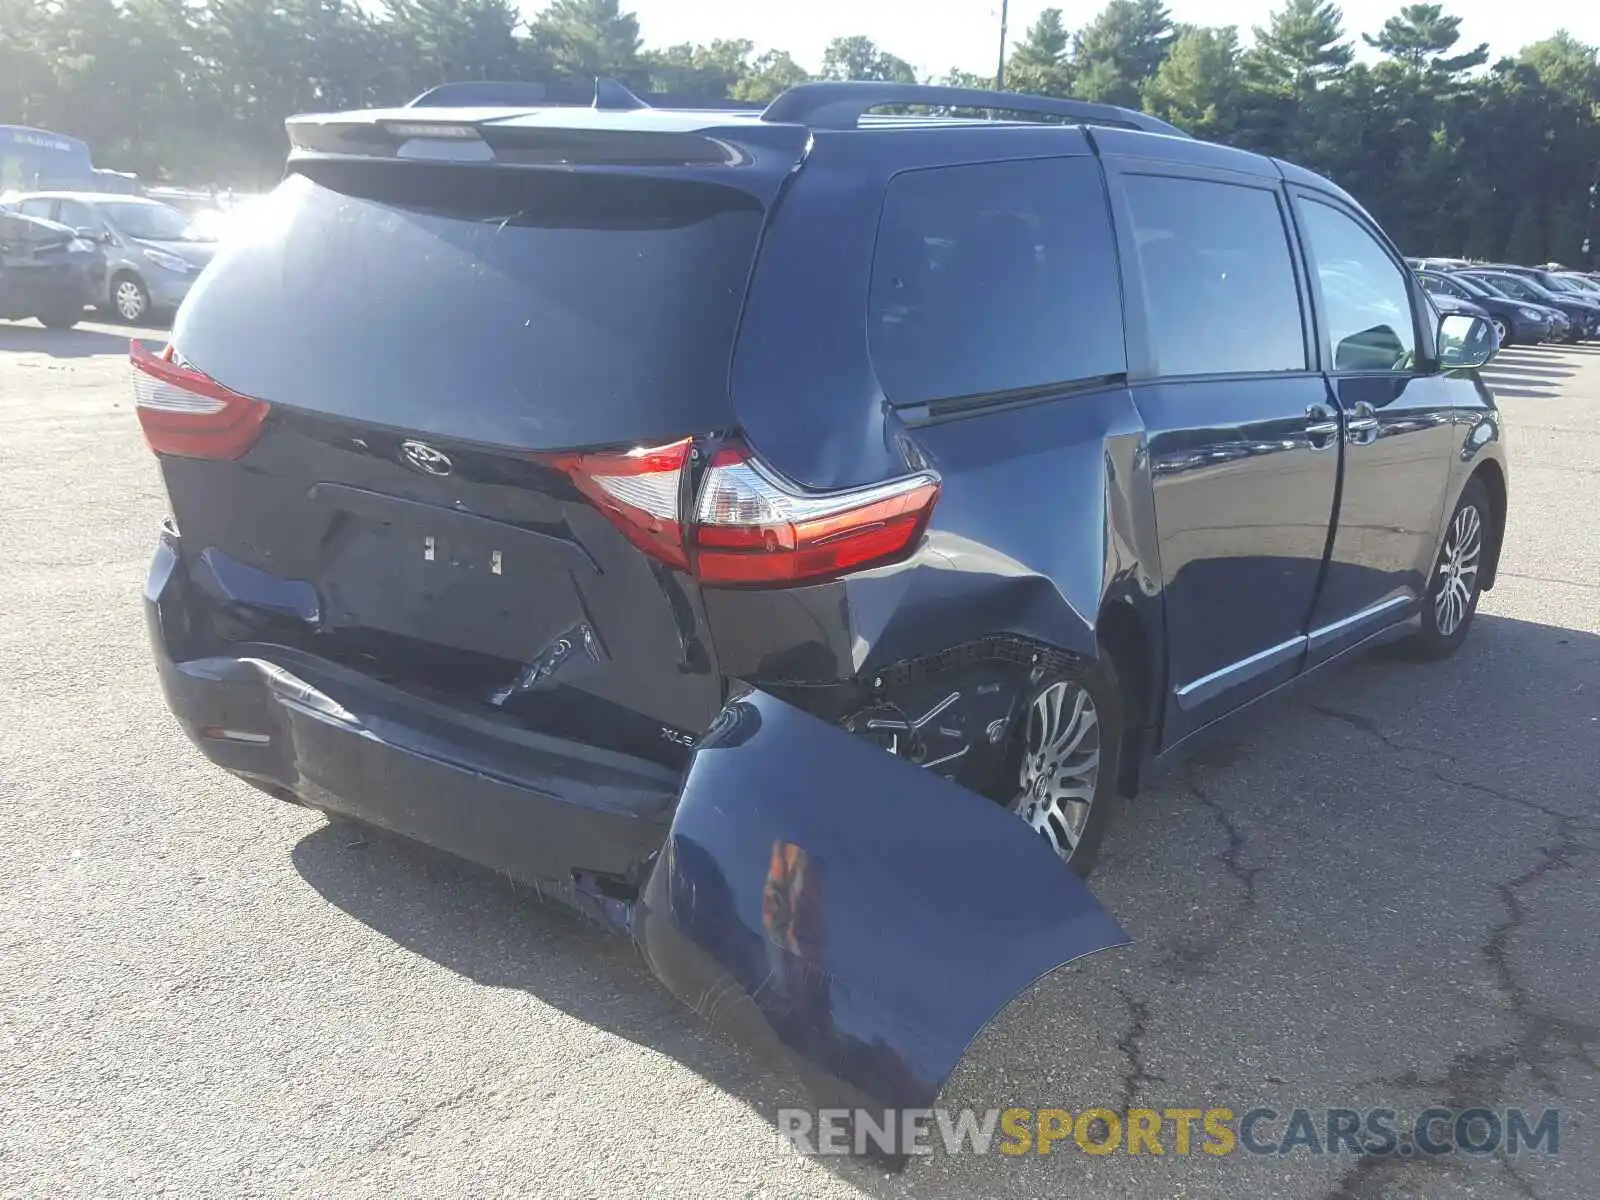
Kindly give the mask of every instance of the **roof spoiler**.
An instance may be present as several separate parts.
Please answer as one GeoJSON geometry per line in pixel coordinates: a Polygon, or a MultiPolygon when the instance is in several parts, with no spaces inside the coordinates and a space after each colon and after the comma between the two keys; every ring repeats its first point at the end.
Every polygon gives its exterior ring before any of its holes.
{"type": "Polygon", "coordinates": [[[799,124],[813,128],[854,129],[867,111],[888,106],[908,106],[977,109],[1062,118],[1071,123],[1116,127],[1188,138],[1186,132],[1156,117],[1113,105],[1015,92],[886,82],[808,82],[788,89],[773,100],[762,113],[763,120],[799,124]]]}

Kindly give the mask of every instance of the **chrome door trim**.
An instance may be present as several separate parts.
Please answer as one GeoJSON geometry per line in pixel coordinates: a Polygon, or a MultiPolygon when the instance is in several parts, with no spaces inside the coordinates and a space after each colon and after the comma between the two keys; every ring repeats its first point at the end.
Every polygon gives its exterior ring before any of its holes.
{"type": "Polygon", "coordinates": [[[1330,642],[1343,638],[1361,627],[1414,601],[1415,597],[1408,591],[1369,606],[1355,613],[1310,631],[1308,638],[1310,650],[1314,653],[1327,646],[1330,642]]]}
{"type": "Polygon", "coordinates": [[[1183,685],[1176,690],[1175,697],[1180,709],[1187,711],[1254,677],[1292,660],[1306,649],[1309,639],[1304,635],[1298,635],[1288,640],[1268,648],[1183,685]]]}

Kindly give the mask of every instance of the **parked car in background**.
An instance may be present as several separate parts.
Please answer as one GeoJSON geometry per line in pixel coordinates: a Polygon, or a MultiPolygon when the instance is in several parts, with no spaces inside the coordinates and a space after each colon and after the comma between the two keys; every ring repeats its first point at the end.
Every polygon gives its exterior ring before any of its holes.
{"type": "Polygon", "coordinates": [[[1532,346],[1554,338],[1557,322],[1565,335],[1567,321],[1556,310],[1509,298],[1462,274],[1447,274],[1441,270],[1424,269],[1418,271],[1418,278],[1436,306],[1443,299],[1479,306],[1489,318],[1501,346],[1532,346]]]}
{"type": "Polygon", "coordinates": [[[178,210],[148,198],[72,192],[44,192],[21,195],[13,203],[17,211],[62,223],[105,247],[109,277],[107,290],[98,302],[122,320],[132,323],[147,319],[156,311],[172,311],[181,303],[201,271],[215,255],[216,241],[195,228],[190,218],[178,210]]]}
{"type": "Polygon", "coordinates": [[[1554,273],[1555,277],[1578,290],[1578,292],[1588,298],[1600,299],[1600,279],[1578,272],[1564,270],[1554,273]]]}
{"type": "Polygon", "coordinates": [[[1514,275],[1535,284],[1556,300],[1576,302],[1586,307],[1585,319],[1588,329],[1584,337],[1600,336],[1600,299],[1566,279],[1563,272],[1537,267],[1526,267],[1503,264],[1488,266],[1482,268],[1514,275]]]}
{"type": "Polygon", "coordinates": [[[1461,276],[1480,283],[1510,298],[1554,309],[1562,313],[1569,325],[1568,334],[1562,340],[1574,343],[1594,336],[1600,329],[1600,305],[1586,301],[1573,294],[1552,292],[1533,279],[1514,272],[1498,269],[1475,268],[1470,271],[1458,272],[1461,276]]]}
{"type": "MultiPolygon", "coordinates": [[[[1505,297],[1464,275],[1424,269],[1418,271],[1419,280],[1441,312],[1445,312],[1444,302],[1475,305],[1491,321],[1501,346],[1536,344],[1553,338],[1558,311],[1505,297]]],[[[1564,332],[1567,326],[1563,317],[1561,326],[1564,332]]]]}
{"type": "Polygon", "coordinates": [[[50,329],[69,329],[81,319],[86,307],[96,302],[105,292],[107,272],[106,257],[95,242],[81,237],[68,227],[7,210],[0,210],[0,318],[11,320],[35,318],[50,329]]]}
{"type": "Polygon", "coordinates": [[[1479,264],[1481,269],[1502,271],[1530,279],[1550,291],[1559,295],[1575,290],[1563,277],[1565,273],[1563,270],[1543,267],[1529,267],[1512,264],[1486,264],[1479,264]]]}

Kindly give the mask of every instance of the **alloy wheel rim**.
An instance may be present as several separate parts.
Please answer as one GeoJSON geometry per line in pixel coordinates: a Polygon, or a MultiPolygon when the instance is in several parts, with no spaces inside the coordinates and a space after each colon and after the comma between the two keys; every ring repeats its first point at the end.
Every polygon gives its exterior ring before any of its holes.
{"type": "Polygon", "coordinates": [[[134,319],[143,314],[144,302],[137,285],[130,281],[125,281],[117,287],[116,302],[119,313],[127,319],[134,319]]]}
{"type": "Polygon", "coordinates": [[[1094,800],[1100,765],[1100,724],[1093,698],[1079,684],[1061,680],[1042,690],[1030,706],[1019,778],[1019,793],[1010,808],[1040,834],[1064,862],[1070,860],[1085,831],[1094,800]]]}
{"type": "Polygon", "coordinates": [[[1493,321],[1493,326],[1495,330],[1498,341],[1503,345],[1507,337],[1508,329],[1504,321],[1498,318],[1493,321]]]}
{"type": "Polygon", "coordinates": [[[1482,521],[1477,506],[1469,504],[1460,509],[1454,519],[1441,554],[1437,575],[1434,603],[1436,628],[1443,637],[1452,637],[1462,625],[1470,609],[1476,590],[1482,542],[1482,521]]]}

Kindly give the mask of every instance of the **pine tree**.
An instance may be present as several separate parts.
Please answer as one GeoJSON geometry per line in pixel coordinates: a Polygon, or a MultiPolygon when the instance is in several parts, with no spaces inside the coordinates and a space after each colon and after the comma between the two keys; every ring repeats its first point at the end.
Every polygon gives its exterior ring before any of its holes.
{"type": "Polygon", "coordinates": [[[1076,35],[1073,60],[1076,93],[1086,99],[1132,107],[1139,103],[1142,88],[1157,72],[1175,36],[1169,13],[1159,0],[1111,0],[1095,20],[1076,35]]]}
{"type": "Polygon", "coordinates": [[[1363,42],[1413,70],[1431,69],[1449,76],[1485,63],[1489,55],[1486,43],[1462,54],[1446,56],[1459,40],[1461,17],[1445,16],[1441,5],[1417,3],[1404,6],[1399,14],[1387,20],[1377,36],[1363,35],[1363,42]]]}
{"type": "MultiPolygon", "coordinates": [[[[634,86],[646,87],[649,72],[641,57],[641,41],[637,17],[620,11],[619,0],[555,0],[536,17],[531,27],[532,46],[556,76],[585,82],[599,76],[612,77],[634,86]]],[[[449,4],[456,0],[437,0],[449,4]]]]}
{"type": "Polygon", "coordinates": [[[1344,35],[1341,10],[1329,0],[1288,0],[1284,8],[1270,15],[1267,28],[1255,27],[1255,45],[1245,58],[1248,74],[1259,87],[1286,92],[1298,101],[1315,90],[1318,85],[1348,68],[1354,54],[1344,35]]]}
{"type": "Polygon", "coordinates": [[[1046,95],[1066,97],[1072,93],[1073,72],[1069,57],[1071,38],[1064,24],[1061,9],[1047,7],[1027,30],[1010,54],[1005,67],[1005,86],[1014,90],[1046,95]]]}
{"type": "Polygon", "coordinates": [[[1234,27],[1210,28],[1182,27],[1166,59],[1143,90],[1145,107],[1197,137],[1215,140],[1228,140],[1237,120],[1241,80],[1237,32],[1234,27]]]}

